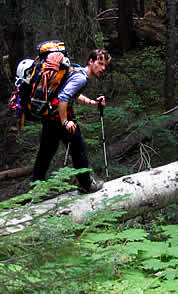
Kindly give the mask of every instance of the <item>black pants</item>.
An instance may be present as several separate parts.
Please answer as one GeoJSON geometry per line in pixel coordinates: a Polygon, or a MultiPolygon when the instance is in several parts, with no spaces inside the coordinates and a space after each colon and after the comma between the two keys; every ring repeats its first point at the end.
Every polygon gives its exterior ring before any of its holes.
{"type": "MultiPolygon", "coordinates": [[[[72,157],[73,167],[77,169],[82,168],[88,168],[88,156],[85,143],[82,138],[79,126],[77,125],[76,131],[74,135],[70,135],[61,124],[60,120],[58,119],[53,120],[49,119],[45,119],[43,122],[42,135],[41,133],[40,147],[37,156],[35,164],[33,170],[33,181],[40,180],[45,180],[45,176],[48,169],[51,161],[57,150],[59,146],[59,142],[62,141],[67,148],[68,142],[71,142],[70,147],[70,153],[72,157]]],[[[89,172],[77,175],[77,180],[78,178],[79,183],[82,187],[89,188],[91,181],[89,172]]]]}

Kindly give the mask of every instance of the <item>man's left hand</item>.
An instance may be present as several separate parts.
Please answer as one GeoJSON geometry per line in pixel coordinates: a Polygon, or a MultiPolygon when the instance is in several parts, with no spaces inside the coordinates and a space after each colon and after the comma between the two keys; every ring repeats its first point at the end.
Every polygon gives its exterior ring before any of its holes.
{"type": "Polygon", "coordinates": [[[102,106],[105,106],[105,96],[101,96],[97,97],[96,101],[99,105],[100,102],[102,106]]]}

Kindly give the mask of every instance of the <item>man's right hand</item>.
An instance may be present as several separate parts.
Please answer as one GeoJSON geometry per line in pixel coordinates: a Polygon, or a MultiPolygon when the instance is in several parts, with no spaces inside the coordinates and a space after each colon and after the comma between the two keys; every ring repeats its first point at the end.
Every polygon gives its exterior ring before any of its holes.
{"type": "Polygon", "coordinates": [[[66,121],[64,124],[64,126],[69,133],[74,134],[76,130],[76,126],[77,127],[75,123],[72,121],[66,121]]]}

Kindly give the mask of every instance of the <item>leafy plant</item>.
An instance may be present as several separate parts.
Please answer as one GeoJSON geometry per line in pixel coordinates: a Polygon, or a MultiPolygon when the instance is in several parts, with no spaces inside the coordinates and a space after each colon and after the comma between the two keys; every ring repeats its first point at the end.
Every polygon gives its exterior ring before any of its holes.
{"type": "Polygon", "coordinates": [[[27,193],[14,197],[2,202],[0,202],[0,210],[3,210],[9,208],[22,207],[20,206],[24,203],[30,202],[34,203],[39,202],[45,199],[46,198],[52,197],[62,192],[71,190],[72,189],[76,188],[76,186],[68,183],[69,179],[74,176],[80,173],[84,173],[87,171],[91,171],[91,169],[85,169],[87,168],[80,169],[76,169],[67,167],[65,168],[60,168],[58,171],[52,172],[51,177],[46,181],[38,181],[31,183],[31,185],[32,189],[27,192],[27,193]]]}
{"type": "Polygon", "coordinates": [[[126,100],[125,101],[126,107],[130,110],[136,113],[139,113],[143,111],[144,110],[144,106],[140,96],[137,96],[137,95],[133,93],[129,93],[127,96],[126,100]]]}
{"type": "Polygon", "coordinates": [[[95,34],[95,38],[96,48],[103,48],[104,50],[105,46],[105,43],[104,36],[102,32],[98,32],[95,34]]]}
{"type": "Polygon", "coordinates": [[[152,89],[150,90],[145,90],[144,93],[144,100],[146,100],[148,105],[154,103],[158,103],[160,100],[160,96],[158,92],[156,90],[152,89]]]}
{"type": "MultiPolygon", "coordinates": [[[[159,242],[148,240],[150,234],[141,229],[132,228],[120,230],[118,226],[119,220],[123,213],[112,210],[112,207],[106,203],[105,208],[89,216],[83,224],[75,223],[71,216],[56,217],[52,212],[43,216],[43,221],[39,222],[38,218],[33,220],[33,226],[27,228],[23,231],[13,235],[1,237],[0,242],[0,289],[2,293],[16,293],[20,294],[35,293],[53,293],[57,294],[80,293],[98,293],[126,293],[130,294],[135,293],[176,293],[178,272],[178,253],[177,246],[178,242],[177,225],[161,226],[161,232],[165,234],[166,240],[159,239],[159,242]]],[[[155,223],[153,223],[155,227],[152,234],[158,235],[159,229],[155,223]]],[[[112,202],[122,200],[120,195],[112,199],[112,202]]]]}

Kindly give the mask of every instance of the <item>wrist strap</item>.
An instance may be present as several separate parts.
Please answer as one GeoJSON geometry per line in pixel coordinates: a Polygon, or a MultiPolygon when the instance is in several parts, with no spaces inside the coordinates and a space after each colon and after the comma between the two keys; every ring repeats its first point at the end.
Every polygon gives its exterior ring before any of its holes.
{"type": "Polygon", "coordinates": [[[67,120],[66,120],[63,125],[65,127],[66,127],[69,121],[67,120]]]}

